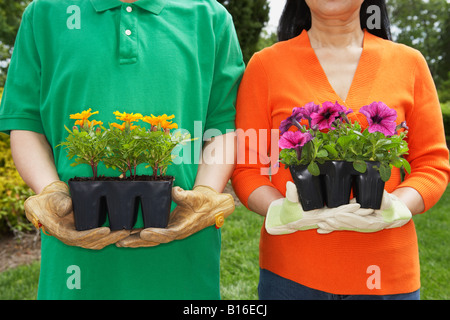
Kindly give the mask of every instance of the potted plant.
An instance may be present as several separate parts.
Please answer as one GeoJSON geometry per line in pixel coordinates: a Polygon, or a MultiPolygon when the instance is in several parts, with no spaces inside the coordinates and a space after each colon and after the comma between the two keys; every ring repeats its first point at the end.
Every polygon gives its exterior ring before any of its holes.
{"type": "Polygon", "coordinates": [[[389,180],[392,167],[403,168],[409,173],[410,165],[403,157],[408,151],[408,146],[405,140],[407,129],[405,121],[398,125],[396,121],[397,117],[396,111],[390,108],[381,102],[375,102],[360,108],[359,114],[336,103],[325,102],[320,106],[311,102],[300,108],[294,108],[291,115],[280,123],[280,162],[289,167],[299,192],[299,197],[305,210],[320,208],[325,204],[329,207],[335,207],[349,202],[352,186],[357,201],[362,207],[378,209],[380,205],[385,181],[389,180]],[[306,171],[317,180],[307,182],[308,187],[301,185],[306,183],[297,179],[299,170],[306,171]],[[322,204],[319,199],[311,201],[311,196],[302,193],[302,189],[313,189],[315,193],[322,193],[322,204]],[[363,131],[361,124],[364,120],[369,125],[363,131]],[[309,206],[310,202],[314,202],[314,206],[309,206]],[[292,132],[291,127],[297,129],[292,132]]]}
{"type": "Polygon", "coordinates": [[[108,217],[111,230],[132,229],[136,222],[140,203],[145,228],[152,227],[163,228],[167,226],[170,212],[172,186],[174,178],[166,175],[167,169],[172,162],[172,151],[176,145],[190,140],[189,135],[170,131],[177,128],[177,124],[170,121],[175,116],[142,116],[141,114],[114,112],[115,117],[123,123],[111,123],[108,128],[103,127],[102,121],[88,120],[91,116],[98,113],[88,110],[69,116],[76,121],[72,129],[66,128],[69,133],[65,141],[60,144],[67,150],[67,156],[74,161],[73,165],[88,164],[92,170],[92,177],[77,177],[70,179],[68,183],[72,198],[76,230],[83,230],[91,229],[103,225],[108,217]],[[97,169],[100,163],[117,171],[117,176],[113,177],[98,176],[97,169]],[[140,165],[149,168],[149,175],[137,175],[137,169],[140,165]],[[150,127],[135,125],[137,121],[149,123],[150,127]]]}

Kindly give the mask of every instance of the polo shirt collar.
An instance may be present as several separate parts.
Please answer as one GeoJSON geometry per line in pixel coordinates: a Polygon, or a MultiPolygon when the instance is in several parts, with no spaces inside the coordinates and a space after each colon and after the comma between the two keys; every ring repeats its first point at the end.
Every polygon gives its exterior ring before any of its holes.
{"type": "MultiPolygon", "coordinates": [[[[158,15],[162,11],[166,4],[168,0],[139,0],[131,4],[158,15]]],[[[127,3],[118,0],[91,0],[91,2],[97,12],[106,11],[120,6],[127,3]]]]}

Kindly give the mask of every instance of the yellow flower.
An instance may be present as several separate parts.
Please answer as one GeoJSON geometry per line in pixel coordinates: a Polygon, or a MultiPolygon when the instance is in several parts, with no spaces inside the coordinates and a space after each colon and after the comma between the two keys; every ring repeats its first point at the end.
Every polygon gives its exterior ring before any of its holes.
{"type": "Polygon", "coordinates": [[[153,115],[149,116],[144,116],[142,119],[143,121],[148,123],[153,126],[157,126],[159,123],[160,122],[159,117],[156,117],[153,115]]]}
{"type": "Polygon", "coordinates": [[[75,121],[75,125],[80,125],[81,128],[84,128],[87,129],[92,127],[96,125],[103,125],[103,122],[101,121],[94,120],[90,121],[86,119],[82,119],[84,120],[77,120],[75,121]],[[86,128],[85,128],[85,124],[86,124],[86,128]]]}
{"type": "Polygon", "coordinates": [[[74,124],[75,125],[80,125],[80,127],[83,127],[84,125],[84,121],[89,121],[87,120],[76,120],[74,124]]]}
{"type": "Polygon", "coordinates": [[[174,115],[168,116],[165,114],[164,113],[161,117],[160,115],[161,121],[170,120],[174,118],[175,117],[174,115]]]}
{"type": "MultiPolygon", "coordinates": [[[[126,129],[127,122],[123,122],[121,125],[116,123],[111,123],[111,127],[112,126],[119,129],[123,131],[126,129]]],[[[131,125],[130,126],[130,130],[132,130],[138,127],[139,126],[131,125]]]]}
{"type": "Polygon", "coordinates": [[[133,114],[135,113],[124,113],[126,112],[120,113],[119,111],[115,111],[114,114],[115,116],[116,114],[116,119],[126,122],[130,123],[135,122],[141,119],[142,119],[142,115],[139,113],[133,114]]]}
{"type": "Polygon", "coordinates": [[[90,127],[97,125],[98,125],[102,126],[103,124],[103,122],[101,121],[93,120],[90,122],[89,123],[89,119],[88,122],[90,127]]]}
{"type": "Polygon", "coordinates": [[[93,109],[89,108],[88,110],[83,111],[80,113],[72,114],[70,115],[70,119],[85,120],[87,120],[91,115],[98,114],[98,111],[92,112],[90,111],[93,109]]]}
{"type": "Polygon", "coordinates": [[[177,129],[178,127],[179,126],[175,123],[170,122],[172,121],[167,121],[165,120],[161,122],[161,128],[166,129],[177,129]]]}
{"type": "Polygon", "coordinates": [[[125,126],[126,122],[122,123],[122,125],[115,123],[111,123],[111,127],[112,126],[119,129],[123,131],[125,128],[125,126]]]}
{"type": "Polygon", "coordinates": [[[176,116],[173,115],[169,116],[166,114],[161,115],[163,116],[154,116],[152,113],[151,116],[146,116],[142,118],[143,121],[148,123],[152,125],[150,126],[155,126],[159,127],[163,129],[171,129],[178,128],[178,126],[176,123],[172,123],[172,121],[167,121],[172,119],[176,116]]]}

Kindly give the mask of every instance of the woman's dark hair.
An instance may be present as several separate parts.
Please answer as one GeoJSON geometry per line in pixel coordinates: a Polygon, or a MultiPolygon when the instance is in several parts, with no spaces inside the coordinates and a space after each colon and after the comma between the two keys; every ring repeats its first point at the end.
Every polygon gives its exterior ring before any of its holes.
{"type": "MultiPolygon", "coordinates": [[[[304,0],[286,0],[286,4],[283,10],[279,23],[277,32],[279,41],[287,40],[298,36],[304,29],[309,30],[311,26],[311,13],[309,8],[304,0]]],[[[360,15],[361,29],[367,29],[368,32],[382,38],[391,40],[390,24],[385,0],[366,0],[361,4],[360,15]],[[367,20],[375,13],[370,10],[367,12],[368,7],[373,5],[377,6],[380,10],[380,24],[379,28],[367,28],[367,20]]]]}

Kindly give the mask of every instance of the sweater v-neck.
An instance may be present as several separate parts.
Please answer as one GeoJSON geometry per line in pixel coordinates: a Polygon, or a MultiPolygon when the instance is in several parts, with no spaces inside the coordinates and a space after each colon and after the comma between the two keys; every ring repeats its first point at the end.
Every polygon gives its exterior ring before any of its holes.
{"type": "Polygon", "coordinates": [[[296,39],[296,46],[306,49],[305,59],[302,65],[303,72],[299,74],[305,78],[303,83],[307,83],[315,94],[315,99],[317,103],[321,103],[325,101],[337,102],[350,108],[356,111],[362,106],[370,103],[369,98],[382,58],[383,46],[377,46],[377,40],[378,38],[364,29],[363,49],[348,93],[345,101],[338,95],[330,83],[326,74],[320,63],[318,58],[314,50],[311,46],[307,31],[303,30],[301,34],[296,39]]]}

